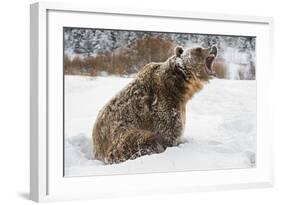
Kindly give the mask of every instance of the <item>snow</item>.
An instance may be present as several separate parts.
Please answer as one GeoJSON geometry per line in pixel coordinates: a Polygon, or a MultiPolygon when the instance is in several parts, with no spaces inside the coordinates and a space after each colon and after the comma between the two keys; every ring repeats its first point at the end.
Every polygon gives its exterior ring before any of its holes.
{"type": "Polygon", "coordinates": [[[238,80],[241,79],[240,75],[242,74],[244,78],[242,79],[251,79],[252,75],[250,71],[251,67],[251,62],[255,62],[255,52],[242,52],[240,51],[236,48],[227,47],[221,55],[222,55],[226,65],[226,74],[227,72],[226,78],[230,79],[234,79],[238,80]]]}
{"type": "Polygon", "coordinates": [[[93,124],[98,113],[102,106],[121,89],[132,80],[132,78],[108,77],[97,77],[65,76],[65,176],[78,176],[101,175],[143,173],[181,171],[223,169],[227,169],[248,168],[255,167],[256,139],[256,81],[224,80],[215,79],[210,81],[187,105],[187,109],[186,124],[183,143],[176,147],[167,148],[165,152],[148,156],[143,156],[134,160],[129,160],[120,164],[106,165],[100,161],[92,159],[92,151],[93,147],[91,137],[93,124]]]}

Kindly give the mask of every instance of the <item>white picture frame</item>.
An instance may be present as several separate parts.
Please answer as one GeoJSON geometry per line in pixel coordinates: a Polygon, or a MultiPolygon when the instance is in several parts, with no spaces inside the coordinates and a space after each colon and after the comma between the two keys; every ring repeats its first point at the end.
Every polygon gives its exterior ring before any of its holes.
{"type": "Polygon", "coordinates": [[[92,4],[55,3],[39,2],[31,5],[30,16],[30,108],[30,117],[31,121],[30,134],[30,198],[36,202],[46,201],[79,199],[150,194],[231,189],[269,187],[273,186],[273,138],[271,120],[273,115],[266,108],[270,106],[271,97],[270,92],[270,72],[273,68],[272,64],[273,36],[273,19],[269,17],[241,16],[221,14],[174,11],[146,10],[118,8],[98,8],[92,4]],[[257,158],[257,167],[249,169],[202,171],[124,175],[63,178],[63,163],[62,141],[63,137],[54,137],[62,132],[62,126],[58,125],[62,116],[62,108],[57,105],[62,105],[62,85],[59,77],[63,74],[48,68],[53,65],[61,65],[55,60],[62,57],[62,46],[60,38],[55,38],[49,30],[59,29],[63,26],[80,26],[83,21],[83,27],[89,26],[93,21],[93,15],[104,20],[99,22],[98,26],[115,29],[122,28],[166,31],[168,29],[181,29],[176,26],[184,22],[188,24],[195,23],[195,31],[202,33],[206,32],[217,34],[247,34],[257,36],[257,99],[258,115],[257,158]],[[157,22],[158,27],[148,23],[153,21],[157,22]],[[112,22],[113,16],[121,22],[112,22]],[[123,19],[131,20],[124,24],[123,19]]]}

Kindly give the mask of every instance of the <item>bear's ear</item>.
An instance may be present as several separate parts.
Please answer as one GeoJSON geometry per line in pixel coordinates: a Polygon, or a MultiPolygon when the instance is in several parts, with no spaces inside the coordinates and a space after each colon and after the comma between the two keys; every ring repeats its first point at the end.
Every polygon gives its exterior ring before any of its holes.
{"type": "Polygon", "coordinates": [[[181,57],[181,55],[183,52],[183,48],[181,46],[177,46],[175,49],[175,54],[177,57],[181,57]]]}

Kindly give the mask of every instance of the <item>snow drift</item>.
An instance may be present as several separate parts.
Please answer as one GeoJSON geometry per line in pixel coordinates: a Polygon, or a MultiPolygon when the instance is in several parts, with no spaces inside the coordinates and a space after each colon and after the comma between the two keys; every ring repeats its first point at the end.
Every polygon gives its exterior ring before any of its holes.
{"type": "Polygon", "coordinates": [[[129,160],[123,163],[110,165],[105,165],[101,162],[93,159],[92,152],[93,147],[91,137],[93,124],[99,111],[105,103],[129,82],[132,78],[108,77],[97,77],[65,76],[65,176],[72,176],[102,175],[117,174],[124,174],[200,170],[224,169],[247,168],[254,167],[256,163],[255,159],[256,147],[256,81],[251,81],[221,80],[215,79],[205,86],[203,90],[194,97],[187,105],[187,111],[186,124],[184,136],[185,142],[177,147],[170,147],[163,153],[140,157],[134,160],[129,160]]]}

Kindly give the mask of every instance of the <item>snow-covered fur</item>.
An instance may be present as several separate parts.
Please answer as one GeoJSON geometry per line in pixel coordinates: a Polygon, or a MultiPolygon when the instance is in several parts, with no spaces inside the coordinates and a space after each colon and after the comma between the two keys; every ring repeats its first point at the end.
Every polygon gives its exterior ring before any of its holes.
{"type": "MultiPolygon", "coordinates": [[[[211,56],[213,60],[217,53],[217,49],[209,48],[204,49],[200,47],[188,49],[184,51],[180,46],[175,49],[175,55],[171,57],[166,61],[162,63],[151,63],[146,65],[138,74],[137,78],[128,85],[122,90],[101,109],[95,123],[92,134],[95,158],[104,162],[107,164],[118,163],[144,155],[164,152],[167,147],[176,146],[181,142],[181,137],[185,123],[185,111],[187,102],[194,94],[202,89],[204,81],[208,81],[210,75],[207,75],[205,67],[207,58],[211,56]]],[[[211,70],[212,61],[209,67],[211,70]]]]}

